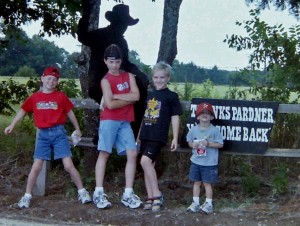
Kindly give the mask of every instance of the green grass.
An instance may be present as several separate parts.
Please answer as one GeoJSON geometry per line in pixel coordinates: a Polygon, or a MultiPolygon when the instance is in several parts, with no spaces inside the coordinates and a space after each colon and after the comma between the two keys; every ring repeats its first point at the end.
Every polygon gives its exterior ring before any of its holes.
{"type": "MultiPolygon", "coordinates": [[[[214,85],[212,91],[213,98],[221,98],[225,97],[226,93],[230,90],[230,86],[226,85],[214,85]]],[[[183,83],[172,83],[167,86],[172,90],[174,90],[176,86],[176,88],[179,92],[183,92],[185,84],[183,83]]],[[[202,89],[203,90],[204,86],[205,85],[201,84],[196,83],[198,84],[193,84],[194,90],[195,88],[195,93],[199,93],[202,89]]],[[[238,90],[245,90],[249,89],[249,87],[238,87],[238,90]]],[[[251,97],[253,96],[249,96],[249,99],[253,98],[251,97]]]]}
{"type": "MultiPolygon", "coordinates": [[[[218,85],[213,87],[213,91],[212,92],[214,97],[216,98],[220,98],[224,97],[226,93],[229,89],[229,86],[223,85],[218,85]]],[[[167,86],[173,91],[176,86],[179,91],[183,91],[184,87],[184,83],[172,83],[167,86]]],[[[28,78],[24,77],[13,77],[13,80],[22,84],[25,84],[28,80],[28,78]]],[[[195,90],[196,92],[202,89],[203,89],[203,84],[194,84],[195,90]]],[[[9,80],[12,77],[0,76],[0,82],[9,80]]],[[[75,79],[76,81],[77,86],[80,90],[80,83],[79,79],[75,79]]],[[[250,88],[248,87],[241,87],[237,89],[244,90],[250,88]]],[[[63,78],[59,80],[61,81],[68,80],[64,78],[63,78]]]]}
{"type": "MultiPolygon", "coordinates": [[[[230,88],[230,86],[226,85],[214,85],[212,90],[213,98],[224,98],[226,94],[226,92],[228,92],[230,88]]],[[[28,80],[28,78],[24,77],[14,77],[0,76],[0,82],[9,80],[11,78],[16,81],[22,84],[25,84],[28,80]]],[[[179,91],[183,91],[184,87],[184,83],[172,83],[167,86],[172,90],[174,90],[175,86],[179,91]]],[[[193,84],[196,93],[203,89],[203,84],[193,84]]],[[[297,93],[294,92],[291,94],[290,101],[298,100],[299,99],[297,93]]],[[[77,87],[80,89],[81,89],[80,83],[79,79],[75,79],[77,87]]],[[[243,91],[241,90],[246,90],[250,88],[251,87],[238,87],[237,89],[243,91]]],[[[255,97],[254,96],[249,94],[248,94],[247,99],[249,100],[255,97]]],[[[67,80],[66,78],[63,78],[59,80],[62,81],[67,80]]]]}

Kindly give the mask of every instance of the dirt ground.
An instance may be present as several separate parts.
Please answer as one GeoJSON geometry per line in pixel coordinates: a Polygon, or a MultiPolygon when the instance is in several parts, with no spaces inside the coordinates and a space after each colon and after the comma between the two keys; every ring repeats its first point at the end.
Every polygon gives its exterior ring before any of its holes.
{"type": "MultiPolygon", "coordinates": [[[[300,225],[300,195],[299,180],[294,182],[289,185],[289,191],[278,197],[270,197],[269,187],[262,187],[259,195],[254,198],[249,198],[244,196],[241,190],[241,185],[232,181],[224,181],[215,187],[214,210],[214,214],[208,215],[201,213],[188,213],[186,210],[190,203],[192,194],[192,185],[186,182],[186,180],[176,181],[169,177],[160,176],[160,187],[165,196],[165,204],[163,209],[158,212],[144,211],[142,208],[133,210],[125,207],[119,202],[122,191],[118,181],[124,178],[116,178],[106,184],[106,192],[111,199],[113,205],[112,208],[105,210],[98,210],[93,203],[83,205],[78,202],[74,191],[72,192],[69,176],[59,167],[51,170],[51,176],[49,179],[49,185],[48,194],[43,197],[34,196],[32,200],[31,207],[27,209],[18,209],[17,204],[25,189],[27,176],[32,165],[16,166],[16,161],[0,156],[0,225],[12,226],[61,225],[130,225],[134,226],[147,225],[214,225],[218,226],[227,225],[241,225],[245,226],[260,225],[272,226],[277,225],[300,225]]],[[[145,199],[145,193],[142,186],[136,193],[142,198],[145,199]]],[[[142,183],[142,178],[138,178],[137,183],[142,183]]]]}

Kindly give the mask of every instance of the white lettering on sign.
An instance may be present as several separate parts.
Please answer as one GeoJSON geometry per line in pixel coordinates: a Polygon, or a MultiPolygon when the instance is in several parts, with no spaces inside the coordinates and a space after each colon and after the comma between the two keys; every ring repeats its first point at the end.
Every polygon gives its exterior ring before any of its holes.
{"type": "MultiPolygon", "coordinates": [[[[215,105],[213,107],[216,118],[217,119],[224,120],[228,120],[246,122],[255,122],[270,123],[274,123],[274,117],[273,119],[274,112],[272,108],[263,108],[243,107],[227,106],[215,105]]],[[[191,104],[190,108],[191,112],[191,117],[196,117],[195,113],[197,108],[197,104],[191,104]]]]}
{"type": "Polygon", "coordinates": [[[272,123],[274,122],[273,115],[273,109],[267,108],[262,108],[244,107],[232,107],[232,116],[231,120],[234,121],[244,121],[257,122],[272,123]]]}

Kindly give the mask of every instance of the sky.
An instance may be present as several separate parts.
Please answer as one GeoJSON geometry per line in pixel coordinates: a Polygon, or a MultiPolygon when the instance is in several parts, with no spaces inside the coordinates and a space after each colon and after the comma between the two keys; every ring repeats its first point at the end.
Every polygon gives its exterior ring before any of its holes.
{"type": "MultiPolygon", "coordinates": [[[[221,69],[228,70],[238,70],[248,65],[249,52],[245,51],[238,52],[234,49],[230,49],[227,44],[223,42],[227,34],[245,35],[246,33],[242,27],[235,25],[236,21],[242,22],[251,18],[249,14],[250,7],[247,7],[244,0],[183,0],[180,8],[177,39],[177,46],[178,52],[176,58],[179,62],[188,63],[192,62],[198,66],[208,68],[215,66],[221,69]]],[[[135,50],[139,55],[142,62],[148,65],[154,65],[156,62],[159,48],[162,26],[164,0],[156,0],[156,3],[151,0],[124,0],[122,1],[130,7],[130,15],[134,18],[139,18],[138,24],[128,27],[125,36],[130,50],[135,50]]],[[[261,12],[261,19],[265,21],[270,25],[282,24],[287,27],[294,25],[298,22],[292,15],[289,15],[287,11],[283,12],[272,9],[261,12]]],[[[70,35],[68,36],[54,37],[46,38],[50,41],[53,41],[58,47],[63,48],[70,53],[81,50],[81,44],[70,35]]],[[[105,27],[110,23],[104,18],[105,11],[111,11],[116,2],[112,0],[102,0],[100,11],[100,16],[99,27],[105,27]]],[[[29,37],[38,33],[40,24],[36,23],[32,23],[27,26],[23,27],[29,37]]]]}

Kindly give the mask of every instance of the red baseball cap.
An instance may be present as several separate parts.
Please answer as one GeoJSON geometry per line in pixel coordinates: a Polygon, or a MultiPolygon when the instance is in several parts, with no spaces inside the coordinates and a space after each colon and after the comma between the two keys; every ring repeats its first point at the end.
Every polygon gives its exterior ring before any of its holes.
{"type": "Polygon", "coordinates": [[[60,76],[60,73],[58,69],[54,67],[49,67],[45,68],[45,69],[42,76],[46,76],[51,75],[57,78],[61,77],[60,76]]]}
{"type": "Polygon", "coordinates": [[[202,113],[205,111],[209,111],[214,118],[215,118],[215,116],[213,108],[211,104],[209,103],[202,103],[198,105],[197,108],[196,113],[196,117],[197,117],[202,113]]]}

